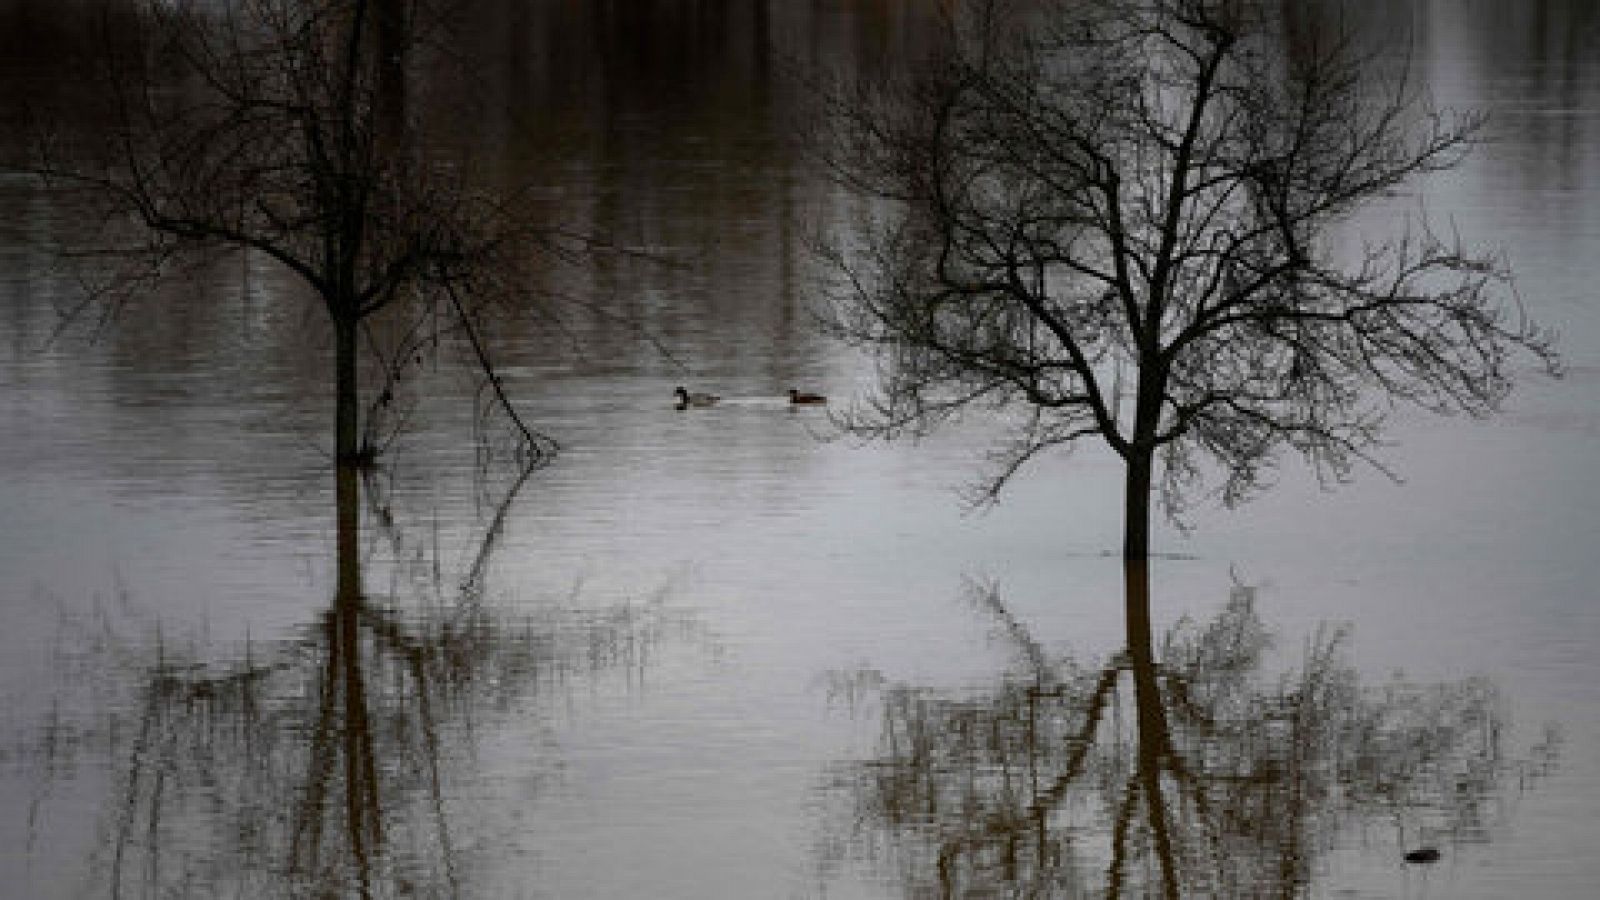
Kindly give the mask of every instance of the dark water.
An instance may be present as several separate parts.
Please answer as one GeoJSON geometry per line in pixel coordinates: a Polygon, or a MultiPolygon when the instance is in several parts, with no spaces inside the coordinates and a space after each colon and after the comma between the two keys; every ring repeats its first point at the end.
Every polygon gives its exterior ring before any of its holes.
{"type": "MultiPolygon", "coordinates": [[[[965,515],[953,492],[984,451],[981,428],[958,429],[916,446],[827,441],[827,417],[781,402],[791,385],[849,397],[871,371],[810,329],[807,230],[858,213],[814,178],[798,149],[801,98],[784,73],[801,66],[867,71],[925,46],[931,26],[916,3],[488,3],[460,32],[477,60],[474,115],[447,131],[556,219],[671,258],[673,265],[612,256],[560,273],[560,290],[593,306],[504,326],[495,345],[520,408],[564,445],[557,463],[519,486],[503,466],[478,467],[471,436],[472,379],[447,355],[419,383],[420,407],[369,503],[363,570],[368,606],[339,603],[322,313],[261,258],[231,259],[100,326],[91,318],[55,334],[75,285],[54,251],[82,233],[83,221],[24,177],[0,177],[0,699],[7,707],[0,784],[0,896],[277,894],[370,890],[381,896],[680,897],[1105,896],[1109,859],[1127,859],[1124,893],[1161,892],[1161,837],[1207,850],[1181,868],[1189,894],[1308,882],[1311,897],[1591,897],[1600,814],[1600,478],[1600,317],[1588,266],[1600,252],[1600,17],[1585,2],[1402,3],[1349,11],[1372,34],[1413,32],[1412,61],[1436,102],[1489,110],[1490,138],[1466,166],[1422,186],[1430,215],[1511,256],[1528,311],[1561,331],[1568,378],[1526,381],[1503,418],[1487,423],[1399,418],[1389,456],[1404,484],[1371,473],[1331,494],[1291,468],[1276,489],[1238,512],[1203,507],[1160,538],[1154,600],[1165,663],[1188,674],[1192,698],[1155,691],[1121,649],[1118,469],[1096,453],[1040,461],[992,513],[965,515]],[[1152,771],[1175,787],[1164,830],[1151,826],[1139,781],[1152,771]],[[1147,756],[1164,740],[1218,776],[1204,783],[1147,756]],[[669,393],[680,382],[728,398],[715,409],[675,413],[669,393]],[[1442,848],[1436,865],[1402,867],[1399,854],[1426,840],[1442,848]],[[1104,725],[1080,756],[1087,720],[1104,725]]],[[[100,4],[0,3],[10,153],[27,103],[71,99],[92,124],[97,108],[74,79],[100,4]]],[[[444,87],[427,107],[438,123],[454,122],[444,87]]]]}

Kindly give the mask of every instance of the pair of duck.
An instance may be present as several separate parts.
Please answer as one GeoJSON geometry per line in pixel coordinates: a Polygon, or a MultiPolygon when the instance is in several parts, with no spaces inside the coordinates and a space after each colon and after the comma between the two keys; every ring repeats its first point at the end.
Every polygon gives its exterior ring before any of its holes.
{"type": "MultiPolygon", "coordinates": [[[[708,393],[690,392],[683,386],[679,386],[674,391],[676,409],[700,408],[713,406],[721,400],[720,396],[708,393]]],[[[828,399],[823,395],[799,391],[798,389],[790,388],[788,395],[791,406],[800,405],[825,405],[828,399]]]]}

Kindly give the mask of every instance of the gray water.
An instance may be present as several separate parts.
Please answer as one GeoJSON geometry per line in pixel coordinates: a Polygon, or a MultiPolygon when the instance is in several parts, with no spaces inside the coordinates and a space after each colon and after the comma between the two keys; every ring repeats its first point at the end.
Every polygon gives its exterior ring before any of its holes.
{"type": "MultiPolygon", "coordinates": [[[[923,39],[927,23],[905,3],[740,5],[652,3],[612,20],[599,4],[512,4],[476,26],[489,96],[523,112],[475,124],[501,166],[534,183],[563,219],[674,257],[680,266],[607,258],[567,277],[566,289],[642,325],[651,340],[579,310],[556,336],[533,320],[506,327],[496,343],[516,403],[564,448],[507,506],[473,602],[482,632],[459,667],[439,669],[434,743],[415,737],[417,671],[377,667],[400,758],[432,761],[379,800],[397,849],[385,896],[412,884],[486,897],[890,897],[913,889],[841,785],[857,762],[882,755],[882,688],[900,686],[983,697],[1015,666],[1016,653],[967,586],[989,583],[1040,645],[1092,667],[1120,649],[1119,469],[1096,451],[1038,461],[989,512],[966,513],[956,493],[986,449],[981,421],[917,444],[865,445],[835,438],[825,412],[786,406],[791,385],[848,399],[870,383],[871,367],[812,331],[806,229],[853,212],[809,173],[792,140],[798,101],[779,70],[798,61],[861,70],[923,39]],[[669,394],[678,383],[726,397],[713,409],[675,412],[669,394]]],[[[334,590],[322,313],[260,259],[232,260],[103,324],[88,319],[55,334],[75,289],[51,252],[82,224],[29,180],[7,177],[0,181],[0,695],[7,711],[0,769],[0,896],[100,896],[120,853],[126,894],[147,870],[202,897],[238,859],[271,870],[243,836],[280,828],[272,796],[233,806],[241,770],[175,739],[138,787],[170,798],[126,802],[157,673],[227,672],[268,657],[301,660],[274,672],[273,714],[246,718],[289,769],[307,744],[302,685],[323,662],[317,632],[334,590]]],[[[1331,492],[1291,466],[1267,495],[1234,512],[1206,502],[1157,536],[1157,627],[1216,616],[1242,583],[1279,643],[1268,667],[1293,668],[1321,623],[1348,623],[1345,656],[1366,684],[1492,682],[1509,723],[1506,770],[1483,801],[1484,827],[1448,834],[1436,866],[1398,864],[1419,823],[1442,823],[1427,804],[1351,818],[1314,865],[1313,897],[1590,897],[1600,879],[1600,552],[1600,314],[1590,269],[1600,250],[1600,18],[1587,2],[1415,2],[1351,12],[1378,33],[1414,28],[1413,64],[1436,102],[1489,111],[1489,139],[1465,166],[1421,186],[1428,214],[1512,258],[1527,311],[1559,332],[1569,374],[1555,382],[1529,374],[1502,417],[1486,423],[1399,415],[1386,456],[1403,483],[1369,471],[1331,492]],[[1557,764],[1538,768],[1549,723],[1565,735],[1557,764]]],[[[511,479],[476,465],[467,400],[475,387],[448,358],[428,373],[420,412],[392,453],[393,530],[369,529],[368,589],[405,607],[419,640],[454,649],[460,585],[511,479]]],[[[13,1],[5,10],[11,98],[72,89],[50,66],[56,44],[73,47],[77,7],[13,1]]]]}

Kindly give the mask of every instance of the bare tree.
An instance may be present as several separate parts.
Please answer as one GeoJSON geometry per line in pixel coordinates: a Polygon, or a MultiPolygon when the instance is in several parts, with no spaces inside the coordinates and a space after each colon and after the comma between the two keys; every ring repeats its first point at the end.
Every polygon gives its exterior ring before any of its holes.
{"type": "Polygon", "coordinates": [[[1352,214],[1418,177],[1457,165],[1480,132],[1481,117],[1431,111],[1400,78],[1383,81],[1347,32],[1287,19],[1282,5],[1246,0],[1123,0],[1019,4],[990,0],[965,8],[939,55],[897,81],[831,91],[827,160],[842,183],[870,201],[866,224],[824,251],[845,277],[828,322],[837,334],[880,355],[881,389],[845,423],[874,437],[917,434],[972,406],[1024,411],[979,490],[991,500],[1017,469],[1042,450],[1087,440],[1104,441],[1126,464],[1124,558],[1129,564],[1129,605],[1144,597],[1152,496],[1172,513],[1217,466],[1228,504],[1248,497],[1286,449],[1300,452],[1324,478],[1342,479],[1375,448],[1389,403],[1403,400],[1440,413],[1490,414],[1505,398],[1518,353],[1554,372],[1553,340],[1515,309],[1507,264],[1413,224],[1376,243],[1347,233],[1352,214]]]}
{"type": "Polygon", "coordinates": [[[488,307],[522,292],[528,259],[576,251],[577,243],[519,226],[506,205],[471,181],[458,149],[416,132],[408,85],[416,68],[449,58],[437,40],[444,21],[429,4],[414,0],[234,0],[210,5],[138,0],[135,33],[107,35],[102,71],[113,127],[109,142],[98,132],[89,146],[72,146],[56,129],[42,143],[33,169],[64,191],[75,191],[104,217],[110,247],[124,263],[89,296],[112,307],[183,262],[244,250],[281,265],[322,301],[334,342],[335,458],[342,464],[369,463],[379,449],[378,422],[394,400],[394,383],[421,352],[445,337],[461,338],[484,369],[486,389],[515,425],[532,462],[544,459],[554,445],[523,424],[501,390],[479,325],[488,307]],[[370,353],[383,382],[368,390],[364,428],[361,381],[364,353],[370,353]],[[388,340],[380,343],[370,325],[381,317],[388,340]]]}

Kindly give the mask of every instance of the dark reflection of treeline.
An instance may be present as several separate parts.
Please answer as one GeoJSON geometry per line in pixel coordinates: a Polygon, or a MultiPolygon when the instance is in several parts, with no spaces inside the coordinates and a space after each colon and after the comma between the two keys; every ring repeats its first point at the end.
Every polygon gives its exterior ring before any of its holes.
{"type": "Polygon", "coordinates": [[[1488,680],[1422,686],[1398,681],[1366,686],[1343,655],[1344,631],[1324,629],[1305,642],[1300,669],[1273,678],[1262,672],[1272,639],[1254,608],[1254,590],[1241,587],[1214,620],[1179,623],[1153,648],[1132,647],[1103,664],[1085,666],[1070,658],[1050,658],[988,588],[976,590],[981,602],[999,618],[1020,662],[995,687],[979,694],[881,685],[881,733],[876,756],[842,771],[837,783],[840,816],[826,843],[829,859],[864,858],[889,870],[909,897],[1296,897],[1305,894],[1326,854],[1357,825],[1399,865],[1405,852],[1488,840],[1502,790],[1549,771],[1559,745],[1553,730],[1528,761],[1508,758],[1506,704],[1488,680]]]}
{"type": "MultiPolygon", "coordinates": [[[[787,173],[800,165],[795,138],[808,130],[799,117],[806,104],[788,77],[803,67],[850,70],[883,66],[915,51],[933,30],[934,10],[889,0],[858,3],[643,0],[628,3],[555,0],[475,0],[429,8],[445,14],[405,73],[409,115],[424,140],[467,145],[473,167],[511,190],[535,183],[561,196],[518,196],[517,202],[544,209],[551,220],[574,231],[658,248],[704,249],[710,238],[692,229],[694,222],[761,222],[795,215],[787,173]],[[640,233],[637,225],[664,217],[670,219],[658,232],[640,233]]],[[[25,123],[42,118],[57,129],[106,129],[115,124],[98,57],[136,52],[135,10],[144,0],[0,0],[0,48],[7,51],[0,72],[0,109],[17,117],[0,137],[0,159],[12,158],[36,136],[25,123]]],[[[749,235],[738,227],[719,229],[719,238],[742,241],[738,250],[764,259],[796,250],[768,228],[749,235]]]]}
{"type": "MultiPolygon", "coordinates": [[[[802,102],[787,75],[810,65],[842,70],[885,65],[931,32],[933,8],[896,2],[568,2],[564,0],[474,0],[426,7],[448,14],[407,64],[405,101],[419,141],[460,145],[462,169],[481,179],[528,223],[594,239],[599,252],[529,269],[524,306],[498,312],[483,336],[519,407],[538,427],[582,443],[593,405],[561,421],[572,378],[635,376],[659,382],[648,402],[665,404],[672,385],[686,380],[725,393],[773,394],[825,374],[827,350],[809,318],[804,239],[823,199],[807,177],[796,138],[806,133],[802,102]]],[[[22,258],[0,285],[0,328],[23,354],[76,351],[91,335],[97,343],[88,361],[51,389],[105,399],[106,433],[193,454],[189,463],[255,499],[255,485],[238,483],[237,473],[278,465],[309,440],[323,445],[332,348],[316,324],[321,313],[262,254],[224,255],[121,307],[113,323],[85,314],[52,345],[61,317],[98,278],[73,252],[102,249],[82,212],[28,180],[0,183],[0,229],[14,236],[0,252],[22,258]]],[[[0,162],[27,151],[41,121],[79,140],[63,144],[99,148],[116,120],[97,55],[135,53],[134,0],[0,0],[0,109],[17,127],[0,130],[0,162]]],[[[473,358],[455,334],[426,346],[405,398],[413,429],[462,430],[463,387],[450,376],[473,358]]],[[[113,455],[104,464],[142,470],[151,463],[136,453],[113,455]]],[[[379,384],[386,372],[367,371],[363,383],[379,384]]]]}
{"type": "MultiPolygon", "coordinates": [[[[813,223],[829,218],[827,195],[803,153],[813,105],[794,76],[819,70],[848,73],[881,68],[918,55],[935,34],[935,5],[874,0],[860,3],[711,0],[641,0],[629,3],[485,0],[465,12],[460,32],[464,55],[479,61],[469,132],[483,142],[483,154],[504,181],[530,187],[523,202],[545,220],[642,251],[646,256],[598,256],[578,282],[589,303],[567,323],[592,352],[565,359],[576,368],[614,373],[619,365],[683,377],[661,349],[689,363],[694,377],[745,379],[767,390],[787,388],[798,372],[816,371],[824,354],[808,315],[805,239],[813,223]]],[[[458,103],[440,107],[444,119],[466,108],[458,103]]]]}
{"type": "Polygon", "coordinates": [[[1600,58],[1592,49],[1600,38],[1600,5],[1588,0],[1492,0],[1468,4],[1393,3],[1353,5],[1336,0],[1285,2],[1283,6],[1293,52],[1295,34],[1312,34],[1326,24],[1352,25],[1360,38],[1378,50],[1389,68],[1408,61],[1420,84],[1447,105],[1493,111],[1489,124],[1490,150],[1474,155],[1498,159],[1520,195],[1503,197],[1500,202],[1526,207],[1527,214],[1543,219],[1580,198],[1573,189],[1594,166],[1595,131],[1591,117],[1570,114],[1591,104],[1600,58]]]}
{"type": "MultiPolygon", "coordinates": [[[[472,144],[472,168],[512,190],[518,207],[541,221],[668,258],[678,265],[635,264],[626,256],[597,254],[579,274],[564,269],[538,290],[584,297],[595,318],[569,306],[563,328],[534,317],[501,321],[495,330],[505,365],[641,369],[682,376],[634,326],[647,331],[706,376],[764,377],[779,389],[822,356],[806,315],[803,239],[808,221],[837,214],[809,177],[797,138],[808,133],[806,97],[789,74],[824,72],[851,76],[918,59],[935,42],[940,4],[884,0],[583,0],[476,0],[443,6],[452,16],[428,44],[467,66],[433,65],[420,53],[407,74],[409,107],[427,139],[472,144]],[[713,340],[702,334],[706,321],[717,322],[713,340]]],[[[1284,4],[1286,53],[1321,23],[1344,22],[1371,36],[1415,35],[1414,60],[1423,76],[1467,64],[1492,70],[1533,61],[1537,101],[1551,109],[1572,109],[1599,56],[1587,52],[1600,25],[1599,7],[1585,0],[1505,1],[1446,7],[1419,3],[1353,5],[1330,1],[1284,4]]],[[[131,0],[0,0],[0,159],[11,159],[30,141],[29,116],[49,109],[91,131],[110,124],[107,91],[96,91],[93,60],[107,41],[131,40],[131,0]]],[[[284,395],[321,394],[287,386],[323,366],[306,360],[305,330],[293,315],[270,317],[215,301],[217,288],[277,299],[283,288],[248,263],[208,273],[205,298],[135,329],[130,316],[105,335],[106,345],[133,368],[169,366],[177,354],[226,356],[242,335],[284,395]]],[[[1581,116],[1533,116],[1502,136],[1550,163],[1519,169],[1532,186],[1559,184],[1583,169],[1581,116]]],[[[14,185],[0,193],[0,217],[46,245],[69,243],[82,221],[14,185]]],[[[55,321],[23,322],[29,303],[7,303],[4,314],[12,332],[33,331],[27,346],[38,346],[55,321]]]]}
{"type": "MultiPolygon", "coordinates": [[[[340,470],[338,584],[326,610],[288,639],[248,643],[237,653],[217,659],[215,649],[162,637],[162,627],[131,636],[104,617],[68,636],[64,692],[90,692],[87,706],[67,703],[32,745],[40,771],[63,781],[94,760],[106,759],[110,775],[90,882],[111,897],[473,897],[478,858],[495,840],[483,834],[485,816],[511,813],[502,804],[474,805],[477,737],[497,716],[568,696],[573,685],[610,675],[633,681],[662,642],[693,630],[657,601],[586,611],[570,608],[513,614],[495,610],[488,598],[489,559],[504,520],[505,504],[490,513],[457,572],[429,577],[396,572],[405,595],[375,596],[364,587],[358,527],[367,518],[394,560],[414,546],[376,501],[366,518],[355,509],[358,473],[340,470]]],[[[508,505],[528,476],[523,472],[503,498],[508,505]]],[[[436,560],[400,562],[437,573],[436,560]]],[[[518,784],[540,773],[518,772],[518,784]]]]}

